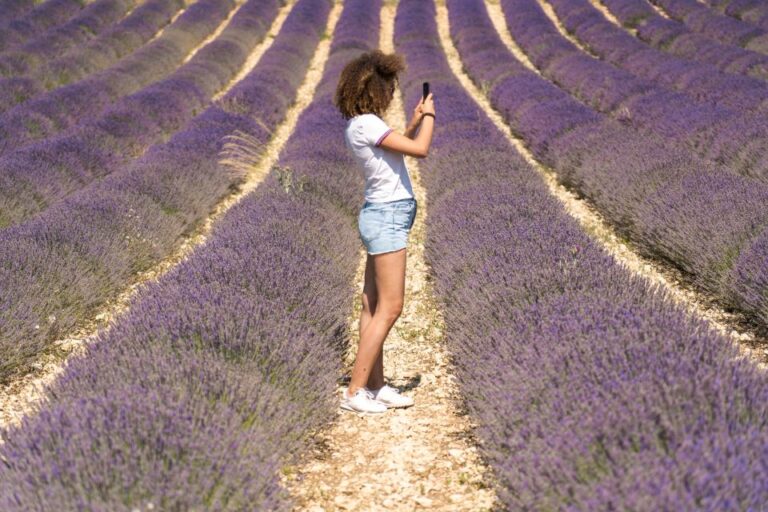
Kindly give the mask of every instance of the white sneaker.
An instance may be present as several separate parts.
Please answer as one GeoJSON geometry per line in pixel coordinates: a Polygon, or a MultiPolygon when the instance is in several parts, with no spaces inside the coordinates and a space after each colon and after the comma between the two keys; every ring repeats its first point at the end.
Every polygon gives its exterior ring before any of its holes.
{"type": "Polygon", "coordinates": [[[348,388],[343,388],[341,391],[342,395],[340,407],[343,409],[359,412],[374,413],[381,413],[387,411],[387,407],[384,403],[373,400],[373,393],[364,387],[360,387],[352,397],[348,397],[347,394],[348,388]]]}
{"type": "Polygon", "coordinates": [[[382,388],[374,391],[371,391],[373,399],[384,404],[389,407],[408,407],[414,405],[414,400],[410,397],[404,396],[400,394],[399,390],[390,386],[385,384],[382,388]]]}

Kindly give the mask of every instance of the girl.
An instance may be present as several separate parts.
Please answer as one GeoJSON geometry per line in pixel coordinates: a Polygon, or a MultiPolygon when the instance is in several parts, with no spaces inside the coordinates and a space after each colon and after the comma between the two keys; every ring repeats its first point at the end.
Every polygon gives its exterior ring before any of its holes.
{"type": "Polygon", "coordinates": [[[348,410],[376,413],[384,412],[388,407],[406,407],[414,404],[412,399],[399,394],[398,390],[385,384],[383,372],[383,342],[402,311],[404,295],[407,238],[415,219],[417,204],[404,158],[406,154],[418,158],[426,158],[431,143],[435,116],[432,94],[420,100],[414,109],[412,119],[402,134],[395,132],[381,118],[392,100],[398,83],[398,73],[405,69],[405,59],[399,54],[385,54],[379,50],[372,50],[349,62],[342,71],[337,87],[334,101],[347,122],[345,130],[345,143],[358,163],[365,178],[365,200],[358,217],[359,233],[368,253],[365,273],[360,324],[360,340],[349,387],[342,390],[341,407],[348,410]]]}

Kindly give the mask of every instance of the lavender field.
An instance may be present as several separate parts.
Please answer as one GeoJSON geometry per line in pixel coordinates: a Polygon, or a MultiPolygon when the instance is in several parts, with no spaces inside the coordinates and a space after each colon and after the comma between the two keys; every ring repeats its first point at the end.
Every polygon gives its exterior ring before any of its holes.
{"type": "Polygon", "coordinates": [[[0,0],[0,511],[375,510],[768,511],[768,6],[764,0],[0,0]],[[436,98],[435,132],[428,157],[407,159],[420,206],[408,247],[406,307],[384,346],[385,377],[417,400],[414,407],[368,416],[339,411],[339,390],[349,377],[356,342],[365,252],[356,226],[365,183],[343,140],[345,121],[332,100],[341,71],[349,60],[376,48],[400,53],[407,63],[385,121],[401,134],[427,80],[436,98]]]}

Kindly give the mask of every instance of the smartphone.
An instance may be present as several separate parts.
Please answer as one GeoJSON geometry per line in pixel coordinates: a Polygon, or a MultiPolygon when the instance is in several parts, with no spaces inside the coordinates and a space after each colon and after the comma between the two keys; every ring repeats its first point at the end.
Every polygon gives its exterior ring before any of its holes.
{"type": "Polygon", "coordinates": [[[430,89],[429,82],[423,82],[423,99],[426,99],[430,92],[430,89]]]}

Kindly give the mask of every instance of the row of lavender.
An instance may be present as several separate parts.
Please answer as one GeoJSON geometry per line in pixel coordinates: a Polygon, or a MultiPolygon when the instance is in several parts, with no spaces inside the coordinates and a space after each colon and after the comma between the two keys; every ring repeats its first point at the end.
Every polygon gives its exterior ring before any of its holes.
{"type": "MultiPolygon", "coordinates": [[[[464,64],[475,82],[486,85],[490,101],[539,160],[554,169],[562,183],[589,199],[615,227],[618,232],[631,241],[644,255],[663,259],[678,267],[696,284],[727,306],[741,311],[759,327],[765,328],[768,318],[768,305],[764,291],[768,285],[768,268],[762,263],[768,259],[768,185],[732,173],[725,169],[697,160],[684,150],[653,134],[637,130],[594,112],[576,101],[563,91],[524,67],[505,47],[495,32],[484,7],[473,2],[471,9],[452,1],[451,27],[464,64]],[[460,8],[464,18],[455,15],[460,8]]],[[[514,13],[515,0],[502,0],[506,13],[514,13]]],[[[520,10],[515,15],[525,18],[520,10]]]]}
{"type": "Polygon", "coordinates": [[[19,45],[48,29],[59,25],[75,14],[85,6],[86,0],[49,0],[37,5],[22,16],[15,19],[8,19],[5,25],[0,25],[0,52],[19,45]]]}
{"type": "MultiPolygon", "coordinates": [[[[535,2],[527,3],[526,23],[521,23],[516,13],[514,17],[517,21],[511,29],[519,37],[522,25],[535,24],[547,37],[547,54],[536,59],[544,74],[598,109],[610,113],[688,145],[699,154],[736,171],[763,179],[767,176],[766,145],[754,142],[763,140],[768,132],[763,112],[768,106],[768,82],[715,71],[707,64],[690,62],[650,48],[611,23],[586,0],[549,0],[567,30],[602,59],[647,81],[639,80],[628,74],[616,77],[616,69],[606,63],[589,58],[560,36],[535,2]],[[658,85],[679,91],[700,102],[714,103],[714,107],[693,102],[681,95],[670,95],[658,85]],[[617,79],[607,83],[603,78],[604,73],[617,79]]],[[[701,47],[693,52],[703,57],[711,56],[712,52],[728,57],[735,57],[716,48],[701,47]]],[[[521,43],[530,52],[539,47],[531,39],[520,36],[521,43]]],[[[737,59],[737,66],[757,64],[755,60],[737,59]]],[[[756,68],[768,73],[768,59],[756,68]]],[[[517,2],[512,8],[519,8],[524,2],[517,2]]]]}
{"type": "Polygon", "coordinates": [[[117,22],[136,6],[138,0],[95,0],[75,16],[38,37],[17,48],[0,55],[0,75],[7,76],[26,72],[36,66],[42,60],[55,58],[72,46],[83,44],[117,22]]]}
{"type": "Polygon", "coordinates": [[[502,2],[509,29],[517,42],[545,76],[593,107],[623,121],[651,130],[732,171],[768,180],[768,145],[762,143],[768,135],[768,125],[760,105],[768,107],[768,84],[762,80],[723,73],[707,66],[677,58],[649,48],[604,20],[586,0],[553,0],[552,5],[571,25],[572,31],[583,25],[581,15],[591,12],[592,16],[585,24],[602,21],[600,28],[615,37],[590,37],[588,43],[623,66],[629,66],[629,71],[616,67],[587,55],[559,33],[554,24],[549,20],[536,0],[514,0],[502,2]],[[660,87],[660,83],[682,92],[676,92],[660,87]]]}
{"type": "MultiPolygon", "coordinates": [[[[161,510],[290,510],[289,503],[278,483],[278,470],[307,440],[306,433],[335,416],[334,391],[347,338],[345,327],[352,300],[359,245],[349,191],[362,192],[359,178],[343,144],[343,121],[331,102],[340,68],[360,51],[374,47],[378,32],[379,1],[347,0],[335,32],[330,58],[312,104],[299,118],[297,127],[265,182],[230,210],[201,249],[144,293],[120,322],[82,357],[69,364],[41,413],[6,435],[0,454],[7,462],[0,470],[0,504],[5,511],[22,510],[31,503],[66,511],[81,508],[118,510],[149,509],[148,503],[161,510]],[[296,180],[290,185],[282,173],[291,173],[296,180]]],[[[316,22],[297,37],[318,39],[330,6],[328,0],[300,0],[295,9],[301,9],[316,22]]]]}
{"type": "Polygon", "coordinates": [[[0,12],[0,29],[14,20],[26,14],[34,8],[36,4],[35,0],[7,0],[2,3],[3,8],[0,12]]]}
{"type": "Polygon", "coordinates": [[[682,22],[692,30],[722,42],[743,47],[764,53],[768,53],[768,31],[750,23],[746,23],[728,16],[714,12],[697,0],[648,0],[660,8],[670,17],[682,22]]]}
{"type": "MultiPolygon", "coordinates": [[[[619,125],[595,114],[560,90],[523,68],[491,31],[478,48],[473,41],[462,54],[476,78],[494,84],[490,96],[496,107],[504,112],[510,124],[529,144],[538,157],[558,172],[560,180],[590,199],[623,234],[634,242],[645,255],[663,258],[684,271],[696,284],[715,296],[726,306],[742,311],[762,329],[768,322],[768,306],[765,290],[768,285],[768,269],[763,263],[768,257],[768,209],[765,205],[768,189],[767,185],[732,174],[731,167],[696,160],[678,146],[647,133],[619,125]],[[535,110],[526,110],[524,96],[512,97],[514,90],[510,79],[535,83],[527,94],[549,97],[535,110]],[[502,76],[499,62],[508,67],[510,76],[498,81],[502,76]],[[493,66],[479,49],[492,53],[496,61],[493,66]],[[557,105],[557,119],[553,120],[552,104],[557,105]],[[542,123],[547,123],[546,131],[538,131],[542,123]],[[518,118],[518,112],[525,112],[526,119],[518,118]],[[538,117],[529,117],[533,111],[538,117]]],[[[525,0],[501,0],[505,15],[520,41],[530,48],[543,39],[525,37],[524,30],[539,28],[546,22],[540,9],[525,0]]],[[[664,119],[667,112],[682,105],[654,101],[654,95],[644,95],[638,103],[637,114],[664,119]]],[[[717,116],[701,116],[701,111],[690,108],[688,126],[700,124],[702,129],[718,133],[725,122],[717,116]]],[[[740,157],[753,156],[752,149],[763,151],[765,140],[746,128],[735,141],[742,144],[740,157]]],[[[661,133],[672,136],[676,130],[685,131],[686,120],[683,114],[680,119],[667,119],[668,127],[661,133]]],[[[473,26],[493,30],[483,9],[474,16],[473,26]]],[[[627,84],[610,84],[608,90],[619,90],[627,84]]],[[[458,26],[469,26],[467,21],[456,19],[458,26]]],[[[543,51],[548,45],[542,44],[535,47],[543,51]]]]}
{"type": "MultiPolygon", "coordinates": [[[[136,273],[148,268],[172,252],[186,233],[198,224],[241,177],[215,171],[221,137],[239,130],[265,140],[282,119],[299,86],[316,43],[316,34],[306,27],[314,27],[315,20],[306,21],[298,11],[283,28],[255,69],[220,100],[192,120],[165,143],[152,146],[138,159],[111,167],[109,176],[81,189],[34,218],[0,233],[0,251],[4,264],[0,272],[0,288],[8,291],[1,296],[0,323],[3,327],[0,350],[4,357],[0,369],[0,380],[8,380],[13,373],[25,370],[33,359],[50,348],[52,341],[65,335],[128,285],[136,273]]],[[[279,2],[275,0],[251,0],[241,7],[232,23],[250,44],[265,36],[271,20],[275,18],[279,2]]],[[[248,50],[227,43],[224,47],[230,59],[243,60],[248,50]]],[[[211,57],[222,59],[223,51],[216,51],[211,57]]]]}
{"type": "Polygon", "coordinates": [[[59,87],[26,101],[3,113],[0,117],[0,155],[37,140],[49,137],[90,117],[97,115],[114,101],[168,75],[184,63],[185,58],[209,36],[214,32],[236,5],[235,0],[200,0],[185,10],[183,14],[157,38],[107,69],[88,76],[82,80],[59,87]]]}
{"type": "Polygon", "coordinates": [[[697,48],[682,56],[674,56],[646,45],[609,21],[587,0],[576,0],[569,2],[558,0],[549,0],[565,29],[598,57],[633,74],[668,88],[678,90],[700,101],[706,101],[744,112],[762,111],[768,107],[768,85],[762,78],[768,78],[768,56],[742,50],[731,46],[718,44],[698,35],[696,41],[687,41],[681,48],[697,48]],[[761,78],[734,76],[734,72],[757,75],[761,78]],[[686,59],[699,60],[703,62],[692,62],[686,59]]]}
{"type": "MultiPolygon", "coordinates": [[[[452,76],[439,44],[432,1],[400,0],[395,29],[396,46],[408,59],[408,72],[403,81],[407,102],[417,100],[423,79],[431,82],[441,109],[431,155],[421,166],[431,206],[426,250],[446,322],[446,337],[468,405],[477,422],[484,453],[500,480],[499,495],[510,510],[747,510],[768,500],[764,482],[768,474],[763,456],[768,448],[768,382],[751,363],[738,357],[738,349],[702,322],[687,316],[665,293],[624,269],[596,245],[551,195],[535,171],[514,150],[452,76]]],[[[456,38],[481,48],[493,30],[468,23],[452,30],[456,38]]],[[[482,1],[447,0],[452,20],[483,13],[482,1]]],[[[519,80],[513,92],[531,109],[537,108],[527,83],[519,80]]],[[[486,52],[487,62],[499,69],[508,67],[486,52]]]]}
{"type": "Polygon", "coordinates": [[[0,112],[4,112],[14,106],[42,94],[47,91],[85,78],[89,75],[110,67],[146,43],[185,6],[184,0],[148,0],[136,8],[123,20],[113,25],[105,32],[85,44],[79,45],[53,59],[49,56],[54,52],[48,39],[44,37],[18,49],[7,52],[0,57],[0,62],[9,72],[13,68],[13,76],[0,78],[0,112]]]}
{"type": "Polygon", "coordinates": [[[762,0],[703,0],[708,4],[716,8],[725,14],[740,20],[754,24],[768,30],[768,5],[762,0]]]}
{"type": "Polygon", "coordinates": [[[657,13],[646,0],[600,0],[623,26],[635,30],[635,35],[641,40],[653,47],[684,58],[698,61],[705,64],[714,66],[725,72],[746,74],[765,79],[768,78],[768,56],[736,45],[724,43],[688,29],[684,24],[664,17],[657,13]]]}
{"type": "MultiPolygon", "coordinates": [[[[102,111],[92,106],[89,110],[97,112],[93,117],[78,109],[78,114],[87,115],[82,121],[60,134],[4,154],[0,159],[0,227],[16,224],[47,208],[65,196],[110,173],[141,153],[149,146],[172,134],[210,102],[213,95],[224,88],[237,74],[255,45],[265,38],[269,25],[276,14],[276,9],[262,13],[252,2],[248,8],[240,8],[220,35],[197,52],[193,58],[166,77],[110,105],[102,111]]],[[[204,14],[209,21],[218,22],[234,5],[233,0],[201,0],[184,14],[204,14]]],[[[17,130],[5,140],[6,146],[23,144],[23,131],[17,130]]],[[[77,83],[88,88],[98,88],[99,80],[77,83]]],[[[0,126],[11,126],[4,121],[17,121],[12,115],[0,120],[0,126]]],[[[48,100],[60,99],[59,89],[48,100]]],[[[108,102],[108,94],[100,94],[104,103],[108,102]]],[[[93,105],[100,103],[93,97],[93,105]]]]}

